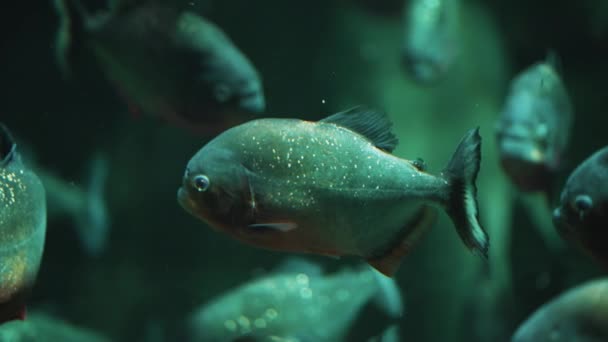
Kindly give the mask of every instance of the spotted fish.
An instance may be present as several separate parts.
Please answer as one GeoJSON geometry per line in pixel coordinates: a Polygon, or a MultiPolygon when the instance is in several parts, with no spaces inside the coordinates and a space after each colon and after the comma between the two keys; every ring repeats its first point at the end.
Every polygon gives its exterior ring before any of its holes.
{"type": "Polygon", "coordinates": [[[393,275],[400,262],[434,217],[432,206],[442,206],[451,218],[465,245],[486,257],[488,248],[488,237],[478,221],[475,180],[479,169],[481,139],[477,129],[468,131],[445,168],[438,176],[423,171],[423,162],[402,159],[390,154],[398,142],[390,129],[391,123],[385,113],[362,107],[357,107],[314,122],[292,119],[266,119],[254,120],[225,131],[198,151],[188,163],[177,199],[184,209],[217,229],[239,240],[261,247],[284,251],[313,253],[332,256],[355,255],[363,257],[373,266],[386,275],[393,275]]]}
{"type": "Polygon", "coordinates": [[[38,177],[30,170],[23,165],[14,140],[9,131],[4,125],[0,124],[0,322],[25,317],[25,300],[35,281],[41,261],[44,245],[46,229],[46,212],[45,191],[38,177]]]}

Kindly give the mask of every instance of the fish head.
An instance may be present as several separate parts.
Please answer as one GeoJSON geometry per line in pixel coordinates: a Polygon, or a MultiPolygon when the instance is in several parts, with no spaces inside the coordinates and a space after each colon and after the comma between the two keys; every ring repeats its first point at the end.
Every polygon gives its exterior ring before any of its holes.
{"type": "Polygon", "coordinates": [[[553,221],[557,230],[564,238],[578,242],[593,255],[608,264],[608,254],[602,245],[608,238],[608,190],[605,185],[608,181],[608,148],[604,148],[584,162],[574,171],[568,179],[561,194],[559,206],[553,212],[553,221]]]}
{"type": "Polygon", "coordinates": [[[524,191],[532,191],[545,190],[549,176],[557,167],[559,157],[552,134],[551,125],[540,116],[530,112],[533,108],[529,97],[525,96],[518,99],[508,101],[502,114],[501,118],[496,127],[496,137],[502,166],[513,182],[524,191]]]}
{"type": "Polygon", "coordinates": [[[208,58],[209,66],[205,69],[208,70],[203,77],[211,91],[214,101],[223,106],[235,108],[244,112],[257,114],[263,112],[266,107],[265,98],[261,76],[248,59],[238,51],[226,48],[226,52],[221,56],[224,58],[208,58]]]}
{"type": "Polygon", "coordinates": [[[184,173],[181,186],[178,191],[178,202],[189,213],[207,223],[216,229],[229,231],[246,224],[242,221],[247,218],[246,208],[241,204],[245,201],[243,197],[247,195],[248,187],[246,171],[231,151],[225,149],[206,146],[193,156],[189,162],[184,173]]]}

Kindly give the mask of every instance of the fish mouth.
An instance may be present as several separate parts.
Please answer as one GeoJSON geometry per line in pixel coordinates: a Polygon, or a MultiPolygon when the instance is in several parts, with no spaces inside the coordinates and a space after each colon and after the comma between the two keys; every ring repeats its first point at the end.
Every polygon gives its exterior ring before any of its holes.
{"type": "Polygon", "coordinates": [[[446,68],[437,61],[429,56],[423,56],[418,53],[406,50],[403,54],[402,60],[402,64],[411,76],[418,82],[425,84],[432,84],[438,82],[444,74],[446,68]]]}
{"type": "Polygon", "coordinates": [[[503,159],[517,159],[530,164],[541,164],[545,162],[546,158],[545,152],[538,145],[531,141],[524,140],[518,137],[505,137],[500,143],[500,150],[503,159]]]}
{"type": "Polygon", "coordinates": [[[181,207],[185,210],[190,214],[196,216],[194,212],[196,207],[195,203],[194,202],[189,195],[187,190],[182,187],[180,187],[177,192],[177,200],[181,207]]]}
{"type": "Polygon", "coordinates": [[[260,113],[264,111],[266,107],[265,98],[262,91],[258,89],[256,89],[244,93],[240,96],[239,107],[249,112],[254,113],[260,113]]]}
{"type": "Polygon", "coordinates": [[[553,210],[552,217],[553,224],[557,231],[564,239],[569,240],[573,240],[575,237],[575,233],[573,225],[569,221],[568,215],[564,214],[561,208],[559,207],[553,210]]]}

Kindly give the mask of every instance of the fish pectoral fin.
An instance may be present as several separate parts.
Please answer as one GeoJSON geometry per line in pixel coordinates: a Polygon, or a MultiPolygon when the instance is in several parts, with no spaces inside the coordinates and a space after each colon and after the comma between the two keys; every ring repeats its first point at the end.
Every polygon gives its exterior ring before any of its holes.
{"type": "Polygon", "coordinates": [[[297,228],[297,224],[292,222],[281,222],[279,223],[264,223],[252,224],[247,227],[251,228],[253,230],[260,231],[267,230],[285,232],[293,230],[297,228]]]}
{"type": "Polygon", "coordinates": [[[398,268],[403,257],[409,253],[413,246],[417,243],[434,221],[437,215],[435,210],[431,207],[424,205],[412,219],[408,221],[403,230],[404,234],[399,235],[400,240],[390,246],[386,251],[379,256],[372,257],[367,259],[368,264],[380,272],[389,277],[393,276],[398,268]]]}

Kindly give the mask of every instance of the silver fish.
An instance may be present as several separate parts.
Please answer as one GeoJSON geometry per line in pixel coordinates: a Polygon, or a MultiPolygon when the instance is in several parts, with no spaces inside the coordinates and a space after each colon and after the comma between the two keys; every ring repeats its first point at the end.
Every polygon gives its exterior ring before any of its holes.
{"type": "Polygon", "coordinates": [[[404,24],[405,30],[403,42],[403,63],[406,69],[416,81],[427,84],[436,82],[441,79],[452,66],[460,52],[460,0],[409,0],[404,7],[404,24]]]}
{"type": "Polygon", "coordinates": [[[576,243],[608,269],[608,224],[608,147],[604,147],[593,154],[579,165],[568,178],[561,194],[559,206],[553,211],[553,218],[554,224],[559,233],[565,238],[576,243]]]}
{"type": "Polygon", "coordinates": [[[316,265],[298,261],[303,267],[289,265],[282,266],[280,270],[241,285],[213,299],[192,314],[189,325],[191,342],[271,341],[294,342],[334,342],[343,341],[351,325],[366,304],[373,299],[390,318],[400,318],[404,307],[395,281],[380,274],[367,266],[357,269],[345,269],[334,274],[324,275],[316,265]]]}
{"type": "Polygon", "coordinates": [[[502,166],[505,171],[516,186],[523,191],[548,191],[553,175],[557,171],[568,143],[573,119],[573,109],[565,87],[554,66],[555,62],[554,55],[549,55],[547,60],[535,64],[523,71],[513,79],[509,93],[496,126],[496,134],[502,166]]]}
{"type": "Polygon", "coordinates": [[[603,342],[608,340],[608,279],[602,278],[585,283],[567,291],[538,309],[525,321],[520,326],[512,337],[512,342],[603,342]]]}

